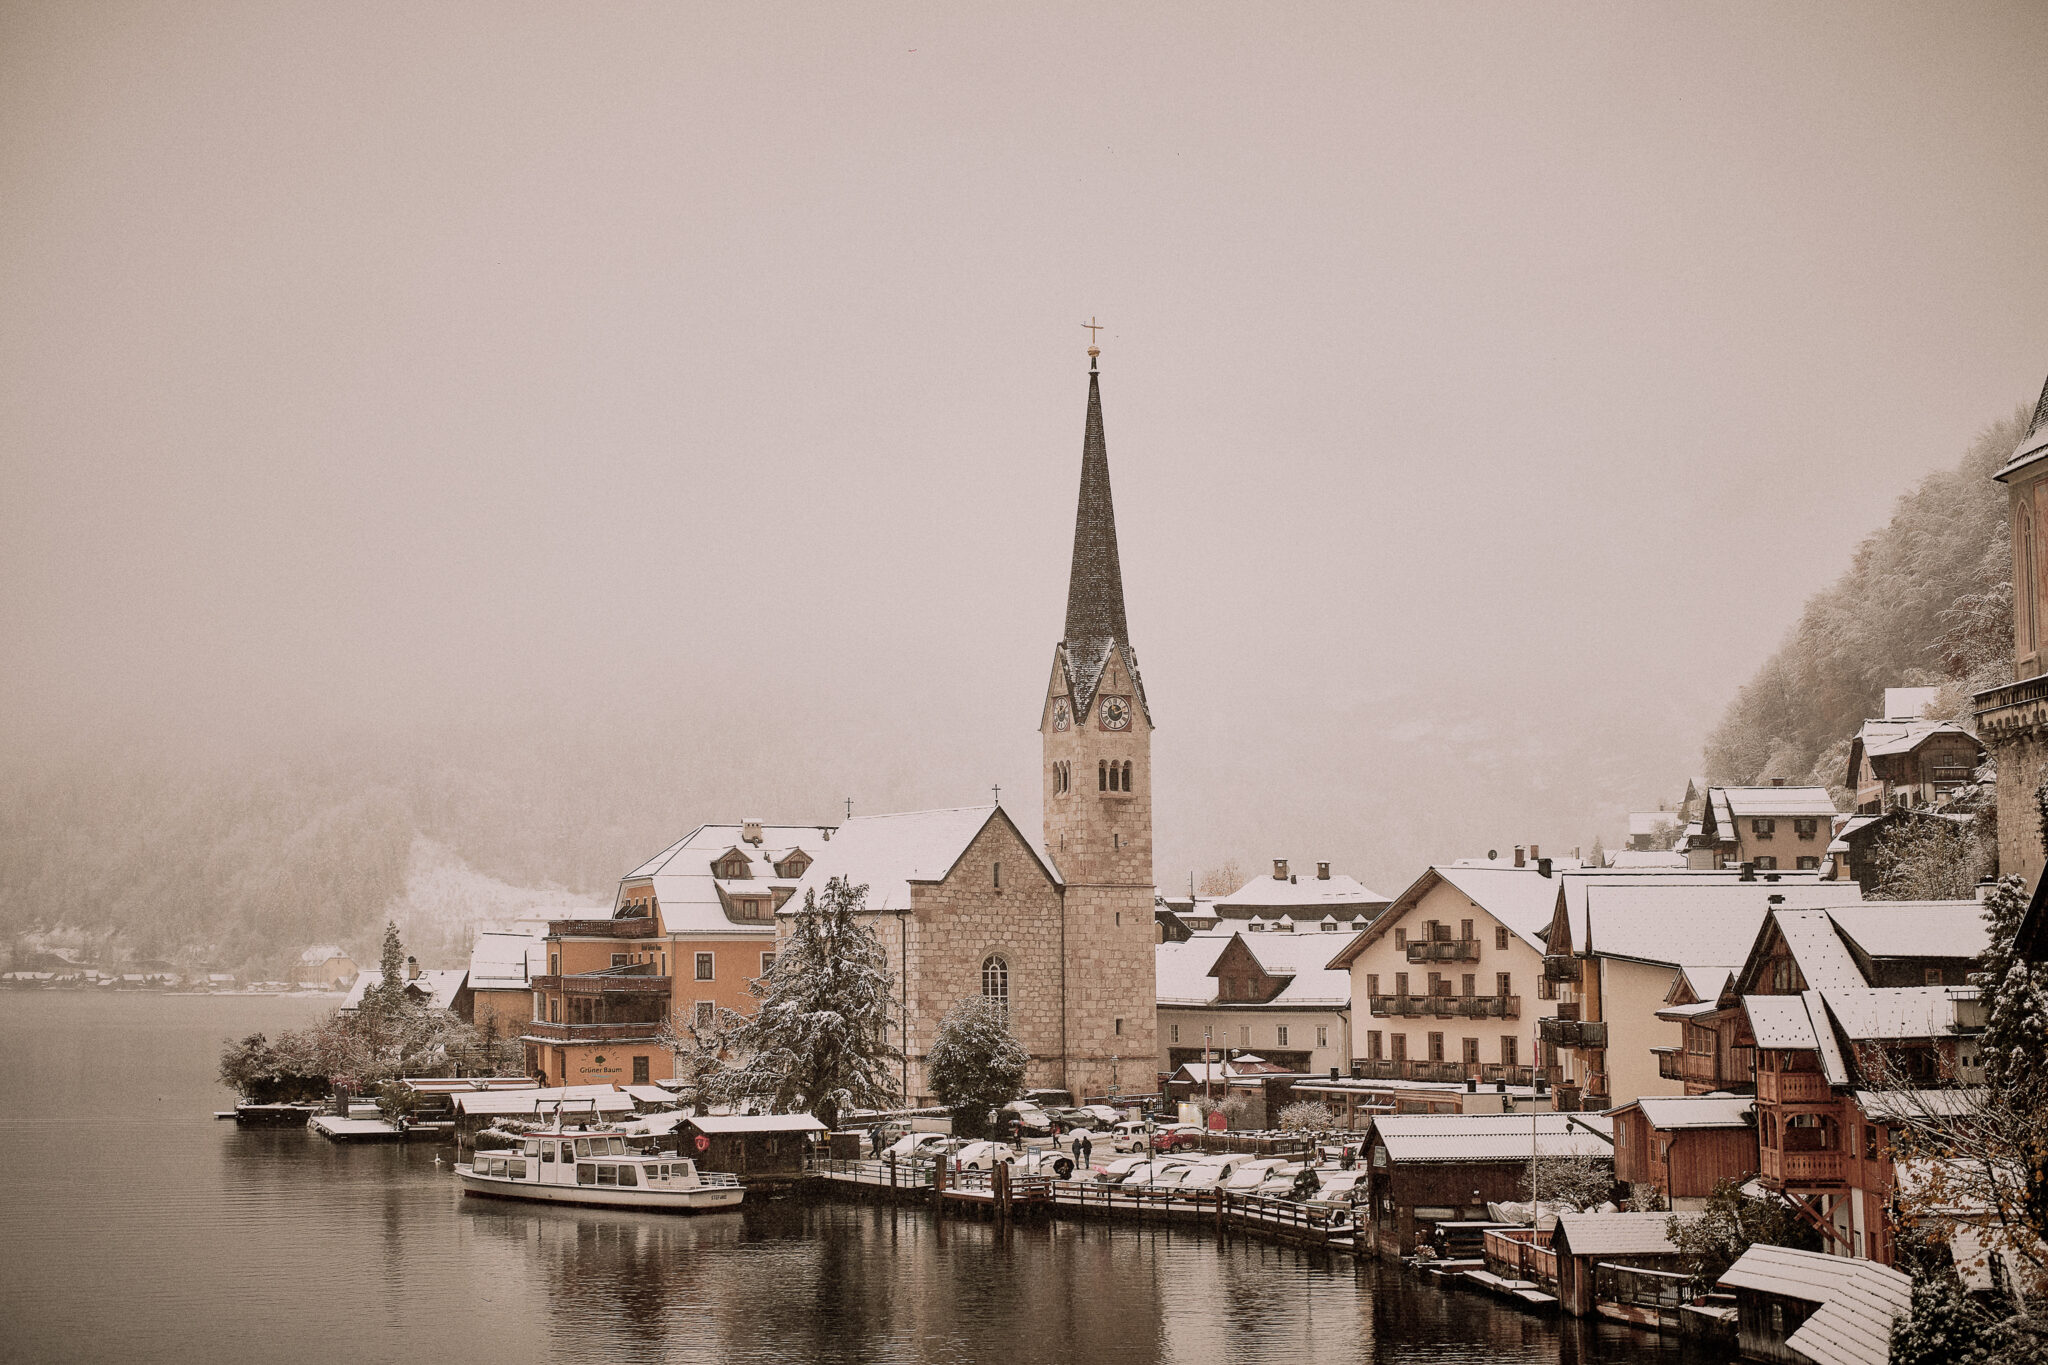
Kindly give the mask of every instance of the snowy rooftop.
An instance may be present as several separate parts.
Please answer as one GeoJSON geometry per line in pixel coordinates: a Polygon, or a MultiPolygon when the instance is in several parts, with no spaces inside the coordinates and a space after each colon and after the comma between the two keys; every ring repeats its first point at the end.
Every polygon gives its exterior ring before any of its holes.
{"type": "Polygon", "coordinates": [[[1539,1113],[1532,1115],[1378,1115],[1371,1122],[1394,1162],[1527,1161],[1533,1149],[1539,1157],[1588,1156],[1612,1157],[1611,1120],[1607,1115],[1539,1113]]]}
{"type": "Polygon", "coordinates": [[[779,1115],[721,1115],[685,1117],[681,1125],[693,1127],[707,1134],[759,1133],[820,1133],[828,1131],[823,1122],[808,1114],[783,1114],[779,1115]]]}
{"type": "Polygon", "coordinates": [[[1909,753],[1939,734],[1960,734],[1975,740],[1964,728],[1951,722],[1923,719],[1904,720],[1892,719],[1864,721],[1854,741],[1861,745],[1865,754],[1873,757],[1909,753]]]}
{"type": "Polygon", "coordinates": [[[1808,817],[1832,817],[1837,811],[1827,788],[1818,786],[1724,787],[1709,789],[1717,810],[1724,810],[1735,818],[1808,817]]]}
{"type": "Polygon", "coordinates": [[[1832,988],[1820,993],[1843,1033],[1852,1041],[1938,1038],[1965,1031],[1958,1018],[1958,1003],[1979,998],[1976,987],[1926,987],[1832,988]]]}
{"type": "Polygon", "coordinates": [[[1973,899],[1956,901],[1880,901],[1830,908],[1830,917],[1842,934],[1857,948],[1873,958],[1907,957],[1975,958],[1989,946],[1989,932],[1982,902],[1973,899]]]}
{"type": "Polygon", "coordinates": [[[1666,1233],[1674,1216],[1684,1223],[1700,1215],[1661,1212],[1562,1213],[1557,1216],[1557,1233],[1574,1256],[1664,1255],[1677,1253],[1677,1248],[1666,1233]]]}
{"type": "Polygon", "coordinates": [[[1231,910],[1284,908],[1311,911],[1315,914],[1367,912],[1387,904],[1392,898],[1367,887],[1348,875],[1334,873],[1326,879],[1295,873],[1286,878],[1262,875],[1251,879],[1235,892],[1216,901],[1218,910],[1226,914],[1231,910]]]}
{"type": "Polygon", "coordinates": [[[1749,1247],[1718,1281],[1727,1288],[1748,1289],[1820,1304],[1820,1308],[1786,1339],[1786,1344],[1819,1365],[1885,1365],[1889,1358],[1892,1323],[1908,1310],[1912,1280],[1900,1271],[1870,1261],[1759,1243],[1749,1247]]]}
{"type": "Polygon", "coordinates": [[[774,924],[765,917],[754,923],[734,919],[725,907],[737,896],[768,900],[771,911],[778,894],[793,891],[797,879],[778,876],[775,866],[799,850],[813,859],[826,847],[834,831],[828,826],[761,825],[759,845],[747,841],[745,823],[703,824],[623,878],[617,905],[627,901],[626,884],[651,881],[661,923],[670,933],[741,932],[753,929],[772,936],[774,924]],[[747,859],[748,877],[722,880],[713,875],[714,861],[735,848],[747,859]]]}
{"type": "Polygon", "coordinates": [[[1290,978],[1280,994],[1258,1007],[1349,1008],[1352,982],[1348,970],[1328,968],[1328,960],[1348,944],[1350,935],[1311,933],[1197,934],[1182,942],[1158,943],[1155,961],[1157,1001],[1159,1005],[1241,1007],[1238,1002],[1219,1000],[1212,970],[1232,939],[1242,942],[1269,975],[1290,978]]]}
{"type": "Polygon", "coordinates": [[[1754,1103],[1753,1096],[1715,1095],[1689,1096],[1642,1097],[1637,1102],[1644,1117],[1654,1128],[1665,1131],[1705,1128],[1739,1128],[1747,1126],[1754,1103]]]}
{"type": "Polygon", "coordinates": [[[1745,961],[1774,899],[1789,906],[1832,904],[1861,898],[1856,884],[1821,883],[1815,873],[1775,882],[1742,880],[1739,873],[1690,871],[1629,876],[1606,873],[1567,874],[1563,882],[1568,941],[1573,950],[1648,961],[1707,966],[1745,961]]]}
{"type": "MultiPolygon", "coordinates": [[[[991,819],[1009,819],[996,805],[859,817],[849,820],[816,852],[817,860],[797,885],[786,909],[793,913],[809,890],[820,890],[835,875],[868,887],[866,906],[869,911],[911,909],[911,883],[942,880],[991,819]]],[[[1060,878],[1038,842],[1018,832],[1056,883],[1060,878]]],[[[1017,868],[1014,875],[1029,876],[1025,868],[1017,868]]]]}
{"type": "Polygon", "coordinates": [[[348,954],[341,947],[331,944],[321,944],[308,947],[301,955],[300,962],[307,964],[320,964],[335,958],[348,958],[348,954]]]}
{"type": "MultiPolygon", "coordinates": [[[[409,981],[408,986],[422,996],[430,1008],[452,1008],[457,995],[467,981],[466,969],[423,969],[416,979],[409,981]]],[[[360,973],[340,1007],[345,1011],[359,1008],[367,991],[381,984],[384,977],[380,968],[368,968],[360,973]]]]}
{"type": "Polygon", "coordinates": [[[545,940],[540,934],[500,931],[482,931],[473,944],[468,975],[471,989],[527,989],[533,976],[544,973],[545,940]]]}
{"type": "Polygon", "coordinates": [[[1650,871],[1661,869],[1682,870],[1687,866],[1685,854],[1673,851],[1644,851],[1623,849],[1610,854],[1609,867],[1617,870],[1650,871]]]}

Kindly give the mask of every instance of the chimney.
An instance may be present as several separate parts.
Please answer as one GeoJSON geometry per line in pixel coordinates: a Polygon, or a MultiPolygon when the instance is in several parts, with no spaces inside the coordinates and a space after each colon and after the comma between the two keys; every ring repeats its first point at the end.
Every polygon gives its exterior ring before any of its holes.
{"type": "Polygon", "coordinates": [[[1535,861],[1540,876],[1547,878],[1551,876],[1553,864],[1551,858],[1540,858],[1535,861]]]}
{"type": "Polygon", "coordinates": [[[1329,1080],[1336,1081],[1339,1079],[1339,1068],[1333,1065],[1329,1069],[1329,1080]]]}
{"type": "Polygon", "coordinates": [[[407,981],[417,980],[420,974],[420,968],[416,957],[408,956],[406,960],[407,981]]]}
{"type": "Polygon", "coordinates": [[[742,841],[759,847],[764,841],[762,822],[757,818],[744,820],[742,828],[742,841]]]}
{"type": "Polygon", "coordinates": [[[1326,881],[1330,879],[1330,863],[1326,861],[1319,861],[1317,864],[1317,879],[1326,881]]]}
{"type": "Polygon", "coordinates": [[[1478,1083],[1476,1078],[1468,1076],[1466,1080],[1466,1087],[1467,1093],[1476,1093],[1478,1083]]]}
{"type": "Polygon", "coordinates": [[[1755,863],[1746,861],[1740,864],[1740,880],[1744,882],[1754,882],[1756,878],[1755,863]]]}
{"type": "Polygon", "coordinates": [[[1531,843],[1528,847],[1528,856],[1531,861],[1536,860],[1540,855],[1540,850],[1538,845],[1531,843]]]}
{"type": "Polygon", "coordinates": [[[1526,851],[1524,846],[1517,845],[1514,849],[1514,867],[1520,868],[1525,866],[1525,857],[1526,851]]]}
{"type": "Polygon", "coordinates": [[[1780,893],[1774,893],[1767,896],[1767,904],[1773,907],[1783,906],[1786,899],[1784,895],[1780,893]]]}
{"type": "Polygon", "coordinates": [[[1297,883],[1298,879],[1295,875],[1290,874],[1288,878],[1290,885],[1297,883]]]}
{"type": "Polygon", "coordinates": [[[1285,880],[1289,877],[1288,860],[1283,858],[1275,858],[1273,862],[1273,880],[1285,880]]]}

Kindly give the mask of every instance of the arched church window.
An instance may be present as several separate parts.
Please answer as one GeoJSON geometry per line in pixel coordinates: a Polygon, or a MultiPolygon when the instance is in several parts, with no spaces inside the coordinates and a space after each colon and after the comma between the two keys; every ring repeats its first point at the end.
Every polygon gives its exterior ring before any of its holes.
{"type": "Polygon", "coordinates": [[[1009,974],[1006,960],[999,955],[990,955],[984,960],[981,970],[983,998],[990,1000],[1007,1010],[1009,1003],[1009,974]]]}
{"type": "Polygon", "coordinates": [[[2015,584],[2015,633],[2020,653],[2031,652],[2038,644],[2037,562],[2032,519],[2029,509],[2023,505],[2017,509],[2014,539],[2018,563],[2018,572],[2015,584]]]}
{"type": "Polygon", "coordinates": [[[1104,791],[1110,790],[1108,774],[1109,768],[1108,761],[1105,759],[1098,762],[1098,789],[1104,791]]]}
{"type": "Polygon", "coordinates": [[[1132,763],[1126,759],[1121,766],[1121,790],[1127,793],[1132,790],[1132,763]]]}

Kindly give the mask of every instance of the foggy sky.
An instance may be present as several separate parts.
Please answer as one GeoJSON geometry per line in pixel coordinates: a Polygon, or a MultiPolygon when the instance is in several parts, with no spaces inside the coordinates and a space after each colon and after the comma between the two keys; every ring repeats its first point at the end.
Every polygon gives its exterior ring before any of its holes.
{"type": "MultiPolygon", "coordinates": [[[[1716,713],[1902,492],[2037,389],[2048,366],[2047,8],[1827,6],[1029,7],[5,5],[0,20],[0,681],[7,733],[53,744],[118,728],[198,736],[392,728],[502,711],[761,738],[802,810],[676,809],[676,822],[974,803],[992,786],[1035,829],[1038,708],[1062,618],[1085,396],[1085,319],[1101,318],[1104,409],[1133,636],[1154,710],[1160,881],[1224,858],[1328,857],[1394,891],[1428,858],[1618,836],[1620,815],[1680,791],[1716,713]]],[[[770,788],[734,772],[731,805],[770,788]]]]}

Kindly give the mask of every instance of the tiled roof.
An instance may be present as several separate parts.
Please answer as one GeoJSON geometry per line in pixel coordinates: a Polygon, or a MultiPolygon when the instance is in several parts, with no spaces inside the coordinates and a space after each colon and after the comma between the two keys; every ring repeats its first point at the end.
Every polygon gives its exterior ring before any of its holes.
{"type": "Polygon", "coordinates": [[[2033,413],[2029,430],[2016,447],[2008,461],[1993,477],[2000,480],[2007,479],[2023,468],[2048,455],[2048,385],[2044,385],[2040,398],[2033,413]]]}
{"type": "Polygon", "coordinates": [[[1109,656],[1120,650],[1139,693],[1139,705],[1149,713],[1129,641],[1099,387],[1099,376],[1091,363],[1084,431],[1083,456],[1063,644],[1069,684],[1075,702],[1075,724],[1088,715],[1109,656]]]}
{"type": "Polygon", "coordinates": [[[1789,1297],[1822,1305],[1785,1342],[1818,1365],[1885,1365],[1889,1358],[1891,1329],[1910,1304],[1911,1280],[1901,1272],[1870,1261],[1764,1244],[1752,1245],[1720,1278],[1720,1285],[1789,1297]]]}
{"type": "Polygon", "coordinates": [[[1836,931],[1829,912],[1824,909],[1778,910],[1774,919],[1807,985],[1814,988],[1860,988],[1868,984],[1855,960],[1836,931]]]}
{"type": "Polygon", "coordinates": [[[1813,1022],[1808,1013],[1804,997],[1796,994],[1780,995],[1748,995],[1741,998],[1756,1044],[1759,1048],[1801,1050],[1817,1048],[1818,1043],[1813,1022]]]}

